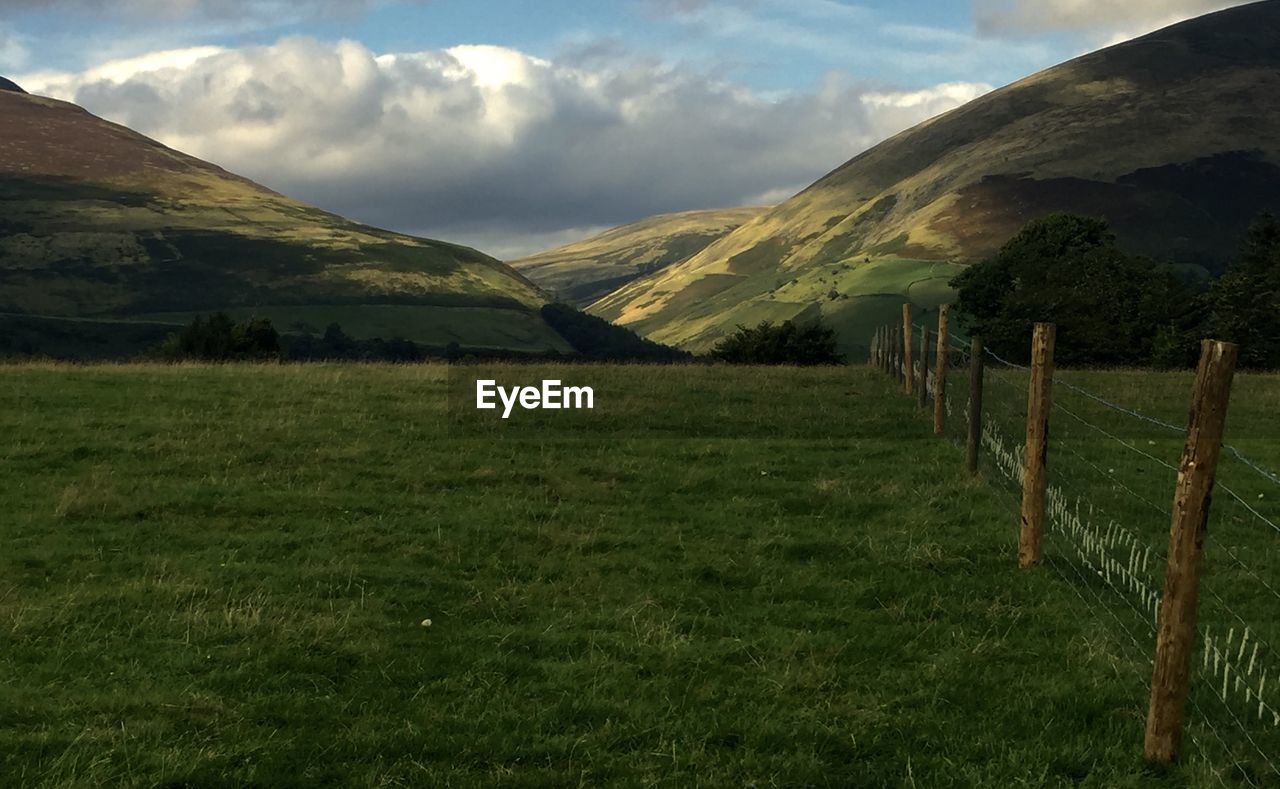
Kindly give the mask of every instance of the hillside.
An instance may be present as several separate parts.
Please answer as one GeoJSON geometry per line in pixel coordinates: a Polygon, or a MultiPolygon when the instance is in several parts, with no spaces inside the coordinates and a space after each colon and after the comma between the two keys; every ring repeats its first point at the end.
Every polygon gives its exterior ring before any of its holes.
{"type": "Polygon", "coordinates": [[[1265,208],[1280,208],[1280,140],[1274,121],[1280,114],[1280,0],[1270,0],[1205,16],[1068,62],[1012,84],[893,137],[841,166],[800,194],[677,265],[636,281],[597,301],[590,310],[663,342],[704,349],[738,323],[822,314],[845,331],[846,344],[853,346],[905,298],[928,308],[947,298],[946,280],[963,264],[992,253],[1029,219],[1064,210],[1107,217],[1126,248],[1173,262],[1216,270],[1235,252],[1249,221],[1265,208]]]}
{"type": "Polygon", "coordinates": [[[641,276],[653,273],[693,255],[768,209],[761,207],[691,211],[660,215],[612,229],[592,238],[513,261],[509,264],[543,287],[554,292],[567,302],[582,307],[641,276]]]}
{"type": "Polygon", "coordinates": [[[79,327],[125,321],[187,323],[195,313],[219,310],[272,317],[282,330],[320,330],[335,320],[356,335],[398,335],[427,344],[530,350],[570,348],[537,314],[549,296],[504,264],[469,248],[393,233],[357,224],[294,200],[97,117],[72,104],[25,94],[15,87],[0,92],[0,286],[0,314],[77,318],[79,327]]]}

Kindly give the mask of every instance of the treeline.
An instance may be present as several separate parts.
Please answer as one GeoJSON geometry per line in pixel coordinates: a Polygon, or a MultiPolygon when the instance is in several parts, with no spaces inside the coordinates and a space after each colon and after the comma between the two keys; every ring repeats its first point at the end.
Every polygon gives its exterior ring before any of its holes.
{"type": "Polygon", "coordinates": [[[220,312],[207,317],[199,316],[183,331],[169,335],[160,347],[160,354],[164,359],[176,360],[229,361],[278,359],[281,354],[280,336],[269,319],[255,318],[238,323],[225,314],[220,312]]]}
{"type": "Polygon", "coordinates": [[[1186,367],[1195,364],[1200,339],[1210,337],[1240,344],[1240,366],[1261,369],[1280,368],[1280,222],[1265,214],[1253,224],[1238,255],[1223,275],[1204,283],[1188,282],[1169,265],[1123,252],[1105,220],[1067,214],[1058,214],[1030,222],[994,256],[970,267],[950,283],[958,291],[955,307],[967,329],[982,335],[988,347],[1006,358],[1026,362],[1034,321],[1058,324],[1056,358],[1062,365],[1186,367]]]}
{"type": "Polygon", "coordinates": [[[567,341],[574,351],[523,352],[514,350],[467,348],[454,341],[445,346],[430,346],[402,338],[356,338],[347,334],[338,323],[332,323],[321,333],[280,334],[266,317],[237,322],[223,313],[198,317],[180,332],[171,334],[159,348],[160,357],[173,361],[191,360],[198,361],[356,361],[406,363],[429,361],[580,361],[668,363],[691,360],[692,354],[639,337],[634,332],[561,304],[548,304],[541,309],[542,319],[567,341]]]}

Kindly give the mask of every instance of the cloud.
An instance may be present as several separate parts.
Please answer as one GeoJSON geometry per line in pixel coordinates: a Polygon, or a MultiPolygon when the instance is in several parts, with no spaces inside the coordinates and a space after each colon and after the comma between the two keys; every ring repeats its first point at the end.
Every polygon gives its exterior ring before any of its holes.
{"type": "Polygon", "coordinates": [[[1138,35],[1166,25],[1225,8],[1245,4],[1240,0],[1126,0],[1120,3],[1113,0],[973,0],[973,11],[979,32],[986,35],[1022,35],[1061,31],[1074,32],[1107,32],[1114,38],[1138,35]]]}
{"type": "Polygon", "coordinates": [[[767,95],[661,62],[609,55],[562,63],[495,46],[461,46],[426,52],[378,54],[353,41],[328,43],[295,36],[264,47],[179,49],[100,65],[82,72],[24,75],[18,80],[29,90],[75,101],[92,111],[308,202],[371,224],[467,243],[510,256],[532,251],[549,241],[572,240],[573,234],[672,210],[740,205],[793,192],[884,137],[990,90],[989,86],[958,83],[917,91],[884,91],[833,73],[809,91],[767,95]]]}
{"type": "Polygon", "coordinates": [[[258,0],[5,0],[6,7],[11,10],[34,10],[61,13],[88,13],[104,18],[126,19],[130,21],[159,21],[195,17],[222,19],[277,16],[354,14],[362,12],[374,4],[375,0],[258,0]]]}

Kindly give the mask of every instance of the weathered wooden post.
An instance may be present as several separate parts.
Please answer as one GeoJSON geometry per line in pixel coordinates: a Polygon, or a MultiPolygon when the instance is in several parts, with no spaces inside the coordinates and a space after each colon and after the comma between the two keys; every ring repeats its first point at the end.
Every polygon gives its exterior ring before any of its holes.
{"type": "Polygon", "coordinates": [[[945,394],[947,377],[949,373],[949,348],[948,344],[949,320],[949,305],[943,305],[940,309],[938,319],[934,400],[934,435],[943,435],[945,426],[945,394]]]}
{"type": "Polygon", "coordinates": [[[1019,566],[1025,568],[1037,565],[1042,561],[1042,540],[1044,527],[1047,478],[1047,453],[1053,370],[1053,356],[1056,333],[1056,325],[1036,322],[1032,344],[1032,365],[1028,395],[1023,489],[1019,551],[1019,566]]]}
{"type": "Polygon", "coordinates": [[[1238,350],[1235,344],[1204,340],[1191,400],[1187,433],[1175,490],[1165,584],[1160,610],[1149,712],[1145,735],[1145,758],[1153,762],[1170,763],[1177,757],[1183,733],[1198,595],[1202,551],[1238,350]]]}
{"type": "Polygon", "coordinates": [[[984,359],[984,349],[981,337],[976,335],[971,338],[970,359],[970,379],[968,408],[967,453],[967,469],[972,474],[977,474],[979,465],[979,453],[981,444],[983,411],[984,359]]]}
{"type": "Polygon", "coordinates": [[[888,325],[881,326],[881,343],[880,364],[882,372],[888,376],[891,372],[890,358],[891,348],[891,338],[888,325]]]}
{"type": "Polygon", "coordinates": [[[925,327],[921,332],[920,357],[918,362],[917,385],[918,406],[922,411],[926,408],[928,401],[928,389],[927,382],[929,371],[928,367],[929,351],[929,330],[925,327]]]}
{"type": "Polygon", "coordinates": [[[893,360],[892,369],[893,377],[897,382],[902,383],[902,327],[895,325],[892,330],[893,334],[893,360]]]}
{"type": "Polygon", "coordinates": [[[903,381],[904,385],[904,393],[909,396],[914,393],[914,380],[912,338],[912,307],[910,303],[905,303],[902,308],[902,344],[904,375],[903,381]]]}

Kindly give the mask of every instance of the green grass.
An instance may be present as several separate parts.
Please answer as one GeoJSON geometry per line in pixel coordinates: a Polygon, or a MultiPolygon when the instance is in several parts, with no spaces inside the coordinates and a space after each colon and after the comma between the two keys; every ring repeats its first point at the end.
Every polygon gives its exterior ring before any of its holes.
{"type": "MultiPolygon", "coordinates": [[[[1048,456],[1049,516],[1045,540],[1046,565],[1123,634],[1132,658],[1150,665],[1160,593],[1163,589],[1172,507],[1194,374],[1186,372],[1058,370],[1055,375],[1048,456]]],[[[1273,685],[1280,668],[1280,627],[1274,614],[1280,598],[1280,425],[1273,417],[1280,405],[1280,375],[1237,373],[1228,414],[1226,440],[1229,446],[1218,465],[1216,488],[1204,548],[1189,710],[1190,739],[1186,747],[1232,765],[1232,774],[1253,785],[1270,786],[1278,777],[1276,755],[1280,753],[1280,711],[1273,685]]],[[[1021,460],[1028,380],[1026,373],[989,361],[983,410],[986,429],[983,470],[1005,497],[1011,513],[1018,511],[1019,485],[1013,474],[1021,460]],[[1010,460],[1002,471],[996,458],[1001,450],[1010,460]]],[[[957,417],[967,405],[967,370],[959,369],[948,380],[950,409],[957,417]]],[[[965,430],[962,418],[949,422],[953,438],[965,430]]]]}
{"type": "Polygon", "coordinates": [[[900,315],[903,300],[911,301],[919,310],[934,309],[955,297],[948,282],[964,270],[956,263],[888,257],[858,258],[794,270],[774,270],[767,276],[748,276],[711,273],[689,281],[658,314],[628,324],[621,310],[625,290],[592,306],[591,311],[661,342],[677,342],[694,351],[706,351],[741,325],[753,326],[762,321],[808,320],[819,317],[837,330],[841,351],[853,358],[865,358],[868,349],[866,339],[876,327],[900,315]]]}
{"type": "MultiPolygon", "coordinates": [[[[1015,570],[1015,526],[1000,488],[965,476],[957,446],[933,438],[913,407],[878,374],[856,369],[589,368],[608,392],[644,391],[653,397],[598,398],[592,437],[532,429],[480,430],[450,422],[443,366],[103,366],[0,366],[0,463],[5,514],[0,528],[0,773],[11,786],[149,785],[847,785],[1126,786],[1213,785],[1231,766],[1194,756],[1167,773],[1140,762],[1147,665],[1127,652],[1123,635],[1051,572],[1015,570]],[[663,438],[663,419],[704,421],[709,436],[663,438]]],[[[588,368],[559,368],[566,382],[588,368]]]]}

